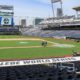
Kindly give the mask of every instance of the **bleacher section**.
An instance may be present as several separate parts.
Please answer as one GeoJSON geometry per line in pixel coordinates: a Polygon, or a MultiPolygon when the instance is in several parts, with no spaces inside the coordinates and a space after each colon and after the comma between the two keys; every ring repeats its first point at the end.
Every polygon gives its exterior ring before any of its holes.
{"type": "Polygon", "coordinates": [[[24,35],[33,36],[47,37],[70,37],[75,36],[80,38],[80,30],[42,30],[39,28],[34,28],[27,30],[23,32],[24,35]]]}
{"type": "Polygon", "coordinates": [[[58,18],[59,17],[52,18],[48,18],[38,24],[43,26],[43,29],[45,29],[44,25],[47,25],[46,29],[49,30],[47,29],[53,30],[51,29],[58,30],[77,30],[75,29],[80,30],[80,18],[76,18],[75,16],[69,17],[71,16],[66,16],[68,17],[58,18]]]}
{"type": "Polygon", "coordinates": [[[15,35],[19,34],[19,28],[17,27],[0,27],[0,35],[15,35]]]}
{"type": "Polygon", "coordinates": [[[75,36],[79,38],[80,38],[80,18],[76,18],[75,16],[65,16],[61,18],[56,17],[54,18],[50,18],[44,19],[42,22],[38,23],[40,24],[35,27],[31,29],[28,29],[21,33],[24,35],[33,36],[48,37],[64,37],[62,38],[67,37],[75,37],[75,36]]]}
{"type": "Polygon", "coordinates": [[[57,24],[55,23],[62,25],[60,26],[71,25],[80,25],[79,21],[80,23],[80,18],[76,18],[75,16],[70,17],[72,16],[66,16],[68,17],[58,18],[59,17],[52,18],[48,18],[38,24],[57,24]]]}
{"type": "Polygon", "coordinates": [[[13,67],[0,68],[0,80],[80,80],[80,74],[76,74],[76,72],[67,72],[67,70],[65,67],[62,71],[61,69],[56,67],[53,65],[54,66],[42,65],[33,65],[29,66],[25,66],[13,67]]]}

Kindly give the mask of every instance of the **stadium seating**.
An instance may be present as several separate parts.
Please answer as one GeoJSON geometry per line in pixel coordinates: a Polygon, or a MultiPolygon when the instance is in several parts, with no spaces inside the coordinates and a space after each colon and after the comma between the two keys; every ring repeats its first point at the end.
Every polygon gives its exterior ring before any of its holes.
{"type": "Polygon", "coordinates": [[[47,37],[57,37],[55,36],[62,37],[79,37],[80,39],[80,30],[42,30],[39,28],[34,28],[27,30],[21,33],[24,35],[33,36],[47,37]]]}
{"type": "Polygon", "coordinates": [[[77,76],[75,72],[70,72],[72,73],[67,72],[67,71],[66,67],[65,69],[61,70],[60,69],[53,66],[41,65],[34,65],[30,66],[26,66],[12,67],[0,68],[0,80],[80,80],[80,78],[79,73],[77,76]]]}
{"type": "Polygon", "coordinates": [[[14,34],[19,34],[19,28],[17,27],[0,27],[0,34],[4,34],[2,35],[7,34],[11,34],[9,35],[14,34]]]}

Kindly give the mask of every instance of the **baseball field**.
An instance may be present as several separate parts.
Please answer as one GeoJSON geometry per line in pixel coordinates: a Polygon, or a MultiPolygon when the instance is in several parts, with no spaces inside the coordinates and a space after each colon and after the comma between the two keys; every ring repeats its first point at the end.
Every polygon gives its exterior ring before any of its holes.
{"type": "Polygon", "coordinates": [[[52,38],[45,38],[35,37],[19,36],[12,36],[8,35],[10,36],[5,35],[3,36],[4,35],[0,36],[0,60],[13,60],[26,59],[45,58],[61,57],[72,56],[73,52],[71,51],[80,51],[80,43],[78,43],[73,40],[56,39],[52,38]],[[41,45],[42,41],[47,41],[48,45],[45,47],[44,47],[41,45]]]}

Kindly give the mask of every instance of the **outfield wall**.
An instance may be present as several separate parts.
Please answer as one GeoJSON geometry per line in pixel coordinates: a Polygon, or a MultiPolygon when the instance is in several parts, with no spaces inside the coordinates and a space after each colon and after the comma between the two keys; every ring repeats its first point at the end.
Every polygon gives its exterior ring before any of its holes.
{"type": "Polygon", "coordinates": [[[0,67],[5,67],[18,66],[31,65],[45,64],[55,63],[59,63],[72,62],[80,61],[80,57],[68,57],[66,58],[57,58],[45,59],[41,59],[27,60],[21,60],[17,61],[19,60],[13,61],[4,61],[0,62],[0,67]]]}

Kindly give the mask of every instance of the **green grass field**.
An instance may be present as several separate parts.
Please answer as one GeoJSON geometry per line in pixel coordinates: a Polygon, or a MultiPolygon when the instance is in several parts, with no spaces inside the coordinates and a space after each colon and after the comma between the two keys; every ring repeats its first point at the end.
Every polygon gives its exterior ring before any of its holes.
{"type": "Polygon", "coordinates": [[[57,57],[61,57],[68,56],[72,55],[72,50],[76,51],[80,51],[80,43],[77,43],[74,41],[60,39],[46,38],[39,38],[33,37],[17,36],[5,36],[7,35],[3,36],[4,35],[0,36],[0,60],[8,60],[23,59],[29,59],[40,58],[44,58],[57,57]],[[42,40],[46,40],[48,42],[48,46],[46,47],[42,47],[41,44],[42,40]],[[35,40],[27,40],[27,39],[31,39],[34,38],[35,40]],[[37,40],[35,39],[39,39],[40,40],[37,40]],[[16,40],[13,40],[14,39],[16,40]]]}

